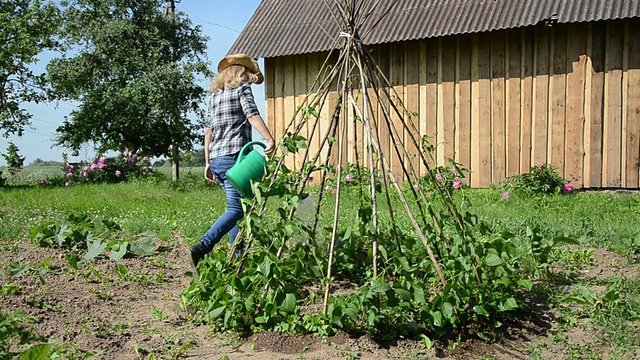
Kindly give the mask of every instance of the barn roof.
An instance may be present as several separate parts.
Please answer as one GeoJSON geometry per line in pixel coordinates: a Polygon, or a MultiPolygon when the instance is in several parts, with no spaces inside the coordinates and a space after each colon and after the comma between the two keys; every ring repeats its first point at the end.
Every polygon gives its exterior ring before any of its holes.
{"type": "MultiPolygon", "coordinates": [[[[640,0],[399,0],[386,16],[381,16],[387,9],[390,0],[381,0],[361,30],[362,41],[367,45],[387,43],[522,27],[534,25],[547,20],[555,20],[559,23],[572,23],[640,17],[640,0]]],[[[245,53],[256,58],[266,58],[331,50],[334,43],[331,37],[336,37],[340,30],[326,4],[333,4],[333,0],[263,0],[228,53],[245,53]]]]}

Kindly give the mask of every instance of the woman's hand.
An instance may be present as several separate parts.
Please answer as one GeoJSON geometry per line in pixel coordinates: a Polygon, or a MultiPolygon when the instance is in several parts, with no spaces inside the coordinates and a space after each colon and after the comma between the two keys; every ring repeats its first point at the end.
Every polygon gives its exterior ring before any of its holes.
{"type": "Polygon", "coordinates": [[[206,180],[212,183],[215,183],[216,181],[215,177],[212,172],[210,168],[210,165],[207,164],[205,167],[204,172],[204,176],[206,180]]]}
{"type": "Polygon", "coordinates": [[[265,153],[267,154],[271,154],[275,149],[275,143],[273,139],[271,139],[267,141],[267,146],[265,149],[265,153]]]}

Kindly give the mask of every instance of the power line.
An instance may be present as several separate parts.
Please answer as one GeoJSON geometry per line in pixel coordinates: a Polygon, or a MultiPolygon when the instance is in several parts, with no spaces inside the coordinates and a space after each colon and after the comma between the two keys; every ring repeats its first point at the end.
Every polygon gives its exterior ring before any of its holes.
{"type": "Polygon", "coordinates": [[[228,26],[216,23],[212,23],[204,20],[199,17],[194,13],[189,10],[183,5],[179,7],[183,10],[184,10],[193,16],[201,22],[206,24],[223,28],[230,30],[239,34],[241,32],[228,26]]]}
{"type": "Polygon", "coordinates": [[[24,129],[25,132],[28,132],[43,136],[49,137],[48,140],[41,140],[36,142],[43,142],[52,141],[52,136],[53,138],[54,134],[46,134],[29,129],[24,129]]]}
{"type": "Polygon", "coordinates": [[[38,118],[34,117],[30,118],[33,120],[34,120],[44,123],[52,125],[59,126],[60,124],[52,122],[38,118]]]}

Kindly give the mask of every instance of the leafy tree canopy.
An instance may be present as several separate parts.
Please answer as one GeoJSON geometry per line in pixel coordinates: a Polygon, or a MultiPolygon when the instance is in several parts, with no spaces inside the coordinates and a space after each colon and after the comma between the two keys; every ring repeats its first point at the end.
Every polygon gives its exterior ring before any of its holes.
{"type": "Polygon", "coordinates": [[[22,136],[25,128],[31,125],[30,121],[32,117],[26,110],[21,108],[21,104],[27,102],[40,102],[47,99],[47,93],[44,89],[45,85],[45,76],[41,74],[35,74],[29,66],[38,61],[37,55],[46,50],[56,50],[55,35],[59,29],[61,19],[58,7],[49,2],[45,3],[41,0],[1,0],[0,5],[0,45],[0,100],[0,130],[5,138],[12,134],[22,136]]]}
{"type": "Polygon", "coordinates": [[[74,54],[55,59],[47,66],[50,81],[59,97],[80,103],[79,108],[71,113],[58,129],[56,144],[71,148],[76,156],[83,144],[92,143],[99,152],[111,150],[158,156],[169,155],[173,143],[182,149],[190,150],[195,140],[199,138],[199,126],[190,119],[189,115],[203,116],[199,106],[205,90],[197,84],[198,76],[209,76],[208,64],[205,59],[206,41],[199,26],[194,27],[183,14],[165,15],[161,10],[162,0],[71,0],[63,2],[65,22],[63,28],[65,44],[74,54]]]}

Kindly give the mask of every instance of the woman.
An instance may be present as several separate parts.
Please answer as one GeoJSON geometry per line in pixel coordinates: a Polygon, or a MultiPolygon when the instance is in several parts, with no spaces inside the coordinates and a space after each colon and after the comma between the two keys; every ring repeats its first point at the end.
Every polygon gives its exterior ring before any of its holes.
{"type": "Polygon", "coordinates": [[[218,183],[222,185],[226,194],[227,206],[226,212],[218,218],[197,244],[193,245],[190,249],[192,263],[195,268],[205,255],[209,253],[225,234],[229,233],[231,245],[235,241],[238,231],[237,222],[243,218],[243,213],[238,193],[226,179],[226,173],[235,163],[240,151],[245,144],[251,141],[252,127],[256,129],[267,143],[266,153],[272,152],[275,144],[272,136],[260,115],[254,100],[250,84],[259,84],[263,82],[263,76],[256,61],[244,54],[236,54],[227,56],[220,61],[218,67],[218,74],[213,80],[211,86],[211,93],[209,97],[207,122],[205,126],[205,141],[204,148],[206,165],[203,176],[210,182],[215,182],[214,176],[218,183]]]}

